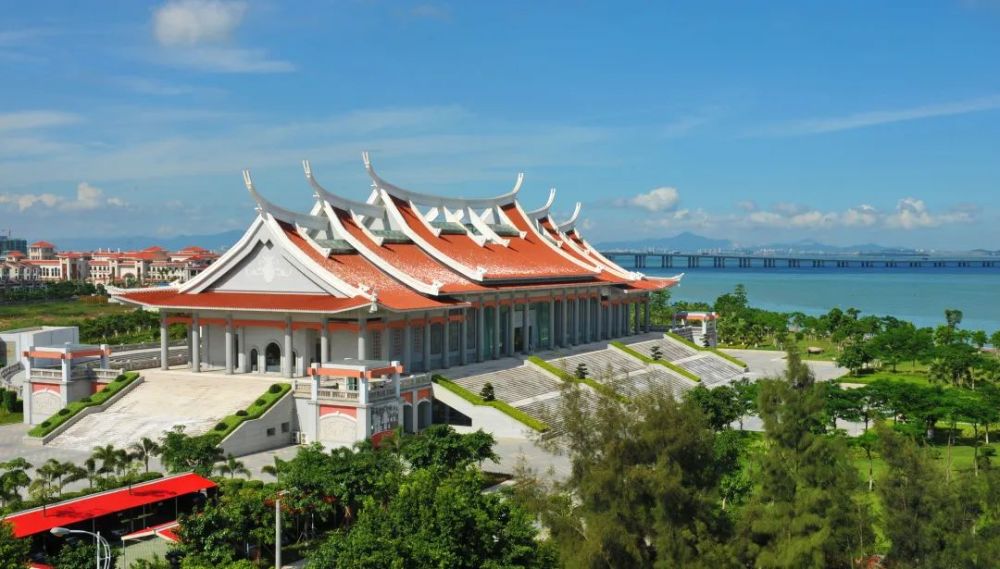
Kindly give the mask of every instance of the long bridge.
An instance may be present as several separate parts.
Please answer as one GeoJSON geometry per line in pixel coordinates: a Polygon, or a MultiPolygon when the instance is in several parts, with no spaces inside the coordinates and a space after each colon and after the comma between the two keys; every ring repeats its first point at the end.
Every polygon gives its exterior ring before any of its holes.
{"type": "Polygon", "coordinates": [[[606,250],[600,252],[605,256],[619,263],[639,269],[646,268],[737,268],[741,269],[758,268],[928,268],[1000,268],[1000,257],[972,256],[891,256],[775,255],[728,253],[670,253],[629,250],[606,250]]]}

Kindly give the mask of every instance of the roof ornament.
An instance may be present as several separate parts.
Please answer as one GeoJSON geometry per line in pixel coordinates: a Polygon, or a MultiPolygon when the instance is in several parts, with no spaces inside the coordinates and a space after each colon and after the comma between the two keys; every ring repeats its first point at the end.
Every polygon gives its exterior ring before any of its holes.
{"type": "Polygon", "coordinates": [[[513,203],[523,183],[524,173],[519,173],[513,189],[508,193],[488,198],[455,198],[433,195],[404,189],[388,182],[380,177],[375,171],[372,165],[369,153],[365,150],[362,154],[363,162],[367,172],[373,181],[373,187],[383,190],[396,197],[427,206],[446,206],[453,209],[467,207],[494,207],[513,203]]]}
{"type": "Polygon", "coordinates": [[[319,200],[329,202],[332,206],[340,209],[347,210],[369,217],[380,218],[384,215],[384,211],[381,206],[371,203],[360,202],[341,197],[326,190],[315,178],[312,172],[309,160],[303,160],[302,164],[306,179],[314,191],[314,197],[319,200]]]}
{"type": "Polygon", "coordinates": [[[257,211],[262,214],[265,213],[269,214],[275,218],[294,224],[300,227],[317,230],[327,230],[327,221],[321,218],[312,215],[304,214],[285,209],[272,203],[264,198],[256,189],[251,176],[249,169],[243,169],[244,184],[257,204],[257,211]]]}
{"type": "Polygon", "coordinates": [[[369,313],[376,313],[378,310],[378,295],[377,290],[372,290],[371,295],[371,302],[369,308],[369,313]]]}
{"type": "Polygon", "coordinates": [[[574,211],[570,218],[564,222],[556,224],[558,230],[564,232],[570,231],[574,228],[582,209],[582,202],[576,202],[574,211]]]}
{"type": "Polygon", "coordinates": [[[554,187],[549,189],[549,195],[544,205],[537,209],[525,213],[531,220],[538,220],[547,216],[555,200],[557,190],[554,187]]]}

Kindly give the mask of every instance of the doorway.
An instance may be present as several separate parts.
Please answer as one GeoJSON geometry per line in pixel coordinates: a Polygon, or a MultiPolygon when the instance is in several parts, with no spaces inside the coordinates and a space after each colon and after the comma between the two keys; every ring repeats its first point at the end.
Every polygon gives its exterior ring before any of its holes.
{"type": "Polygon", "coordinates": [[[278,345],[272,342],[273,343],[268,344],[265,350],[265,372],[281,372],[281,351],[278,345]]]}

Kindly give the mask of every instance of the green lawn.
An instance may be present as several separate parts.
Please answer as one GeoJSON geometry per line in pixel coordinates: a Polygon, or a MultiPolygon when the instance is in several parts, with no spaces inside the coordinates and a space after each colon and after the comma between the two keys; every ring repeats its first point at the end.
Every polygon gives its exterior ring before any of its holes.
{"type": "Polygon", "coordinates": [[[907,372],[899,371],[895,372],[887,371],[878,371],[878,372],[863,374],[856,376],[848,374],[838,379],[840,383],[869,384],[879,380],[895,381],[914,384],[924,386],[930,386],[932,383],[926,374],[918,372],[907,372]]]}
{"type": "Polygon", "coordinates": [[[0,425],[14,424],[23,422],[23,413],[14,413],[0,412],[0,425]]]}
{"type": "MultiPolygon", "coordinates": [[[[827,361],[833,361],[836,357],[838,353],[838,348],[836,344],[828,339],[806,339],[796,340],[797,346],[804,359],[808,360],[827,361]],[[823,349],[823,352],[819,354],[807,354],[808,347],[818,347],[823,349]]],[[[719,348],[740,349],[750,349],[763,350],[782,351],[784,350],[773,344],[767,344],[756,346],[748,346],[720,344],[719,348]]]]}
{"type": "Polygon", "coordinates": [[[91,318],[108,314],[131,312],[134,308],[118,304],[84,302],[80,300],[56,300],[43,302],[9,305],[0,305],[0,330],[6,330],[46,325],[52,326],[71,325],[80,319],[91,318]]]}

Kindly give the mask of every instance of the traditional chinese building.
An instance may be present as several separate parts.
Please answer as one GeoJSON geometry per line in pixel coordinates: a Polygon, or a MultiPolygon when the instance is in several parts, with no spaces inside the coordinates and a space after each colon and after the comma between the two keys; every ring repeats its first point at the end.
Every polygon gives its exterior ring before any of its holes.
{"type": "Polygon", "coordinates": [[[259,194],[246,170],[243,181],[257,204],[258,215],[239,242],[195,278],[177,287],[114,291],[113,296],[122,302],[160,310],[163,328],[172,323],[184,323],[190,330],[192,370],[219,369],[231,373],[279,373],[289,378],[306,374],[310,364],[344,360],[398,360],[407,371],[422,371],[635,333],[649,326],[649,293],[676,284],[676,279],[654,279],[619,267],[592,248],[576,228],[580,204],[570,219],[558,223],[550,214],[555,191],[543,207],[526,212],[517,199],[523,177],[519,175],[512,191],[495,197],[474,199],[445,197],[406,190],[379,178],[365,154],[365,166],[373,183],[368,201],[354,201],[328,192],[315,180],[306,161],[304,167],[316,201],[309,213],[293,212],[273,204],[259,194]]]}

